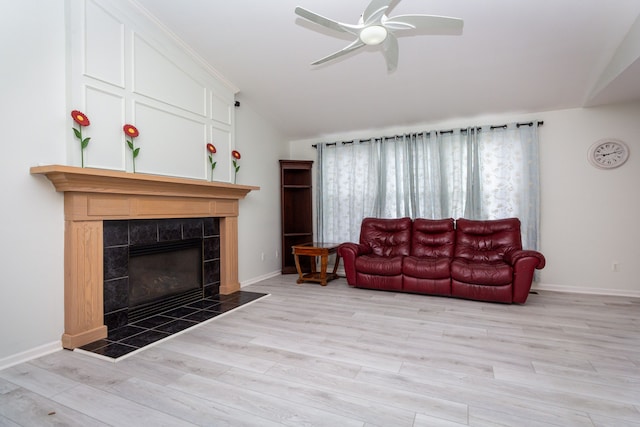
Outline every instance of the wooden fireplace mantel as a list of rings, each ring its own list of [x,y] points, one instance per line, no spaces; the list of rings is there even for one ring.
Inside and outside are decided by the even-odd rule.
[[[258,187],[192,179],[59,165],[31,167],[31,174],[44,175],[51,181],[58,192],[64,192],[65,232],[65,331],[62,338],[63,347],[72,349],[106,337],[108,328],[104,325],[103,298],[103,220],[129,219],[220,217],[221,273],[220,294],[230,294],[240,289],[238,278],[238,226],[239,200]]]

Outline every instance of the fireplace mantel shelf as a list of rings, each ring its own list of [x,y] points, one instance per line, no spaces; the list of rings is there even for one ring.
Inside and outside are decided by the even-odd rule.
[[[36,166],[30,169],[31,174],[38,174],[45,175],[53,184],[58,192],[74,192],[144,195],[191,197],[200,198],[212,198],[239,199],[244,198],[251,190],[259,190],[259,187],[201,180],[139,173],[133,173],[111,170],[58,165]]]
[[[259,187],[174,177],[70,166],[50,165],[30,168],[31,174],[46,176],[53,184],[57,192],[64,192],[65,236],[65,332],[62,338],[63,347],[72,349],[106,337],[107,331],[103,316],[103,220],[174,218],[218,217],[220,226],[220,294],[229,294],[239,290],[238,271],[238,229],[239,199],[243,199],[249,192]]]

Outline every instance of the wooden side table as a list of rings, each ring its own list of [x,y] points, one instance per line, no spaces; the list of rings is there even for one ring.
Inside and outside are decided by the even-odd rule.
[[[327,282],[339,278],[336,272],[339,264],[340,257],[337,251],[339,244],[335,243],[313,242],[304,244],[292,246],[292,251],[294,256],[296,268],[299,275],[297,282],[299,285],[305,281],[320,283],[322,286],[326,286]],[[311,264],[311,272],[304,274],[301,269],[299,260],[299,256],[306,256],[313,257]],[[333,253],[337,254],[332,272],[327,273],[328,256]],[[315,257],[321,257],[321,268],[319,273],[317,270]]]

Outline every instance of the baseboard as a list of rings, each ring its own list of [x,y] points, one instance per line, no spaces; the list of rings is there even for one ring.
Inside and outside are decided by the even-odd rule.
[[[240,284],[241,288],[247,286],[257,283],[261,281],[275,277],[281,275],[281,272],[282,271],[279,270],[260,276],[240,282]]]
[[[532,290],[552,291],[570,293],[599,295],[612,296],[619,296],[640,298],[640,290],[622,290],[616,289],[594,288],[589,288],[570,286],[539,283],[534,283],[532,286]]]
[[[56,341],[23,352],[0,359],[0,370],[22,363],[62,350],[62,346],[61,341]]]

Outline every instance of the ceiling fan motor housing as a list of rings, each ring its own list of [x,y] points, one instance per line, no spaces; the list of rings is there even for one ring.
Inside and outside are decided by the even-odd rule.
[[[386,38],[388,33],[386,29],[382,26],[377,25],[374,25],[363,28],[359,35],[360,40],[364,43],[368,45],[377,45],[383,42]]]

